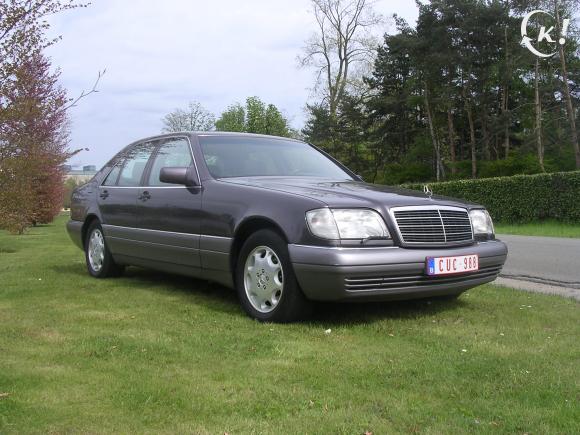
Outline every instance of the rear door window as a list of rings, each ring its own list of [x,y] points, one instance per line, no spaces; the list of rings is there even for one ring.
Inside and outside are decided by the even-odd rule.
[[[125,162],[121,171],[117,185],[124,187],[136,187],[140,185],[141,179],[156,143],[154,142],[147,142],[138,144],[129,150]]]

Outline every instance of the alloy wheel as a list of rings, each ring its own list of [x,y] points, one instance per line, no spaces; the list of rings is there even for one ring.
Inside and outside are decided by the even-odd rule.
[[[276,253],[270,248],[266,246],[258,246],[250,252],[245,262],[244,277],[244,286],[246,295],[253,308],[262,313],[268,313],[274,310],[280,301],[284,290],[284,277],[282,265],[280,260]]]

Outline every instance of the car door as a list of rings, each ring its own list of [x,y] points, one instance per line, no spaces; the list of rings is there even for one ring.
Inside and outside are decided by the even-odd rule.
[[[99,188],[97,201],[99,206],[103,229],[112,253],[117,254],[133,256],[134,246],[132,235],[132,231],[137,225],[137,200],[142,179],[148,161],[155,147],[155,142],[144,142],[135,145],[125,151]]]
[[[199,176],[196,172],[198,186],[188,187],[161,182],[159,178],[161,169],[165,167],[191,167],[194,163],[189,138],[178,136],[164,139],[159,142],[153,155],[143,185],[140,189],[137,202],[138,217],[137,222],[139,240],[147,244],[147,249],[141,250],[141,255],[145,258],[158,262],[196,268],[200,268],[199,239],[201,212],[201,187],[199,183]]]

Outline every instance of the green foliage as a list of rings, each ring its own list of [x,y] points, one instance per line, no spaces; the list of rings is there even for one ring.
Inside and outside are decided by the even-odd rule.
[[[275,105],[271,104],[267,105],[257,97],[247,97],[245,107],[238,103],[231,105],[220,117],[215,123],[216,130],[221,131],[240,132],[255,133],[287,137],[292,136],[292,131],[289,126],[288,122]]]
[[[496,221],[506,223],[523,223],[547,219],[555,219],[559,221],[580,222],[580,171],[525,175],[480,179],[450,181],[430,184],[434,194],[461,199],[480,204],[486,207]],[[408,184],[403,186],[411,189],[422,190],[423,184]]]
[[[359,95],[345,95],[338,103],[337,113],[333,115],[327,100],[308,106],[309,116],[303,132],[307,140],[323,148],[367,179],[396,183],[437,179],[437,167],[441,180],[466,178],[503,176],[573,170],[575,166],[570,124],[562,91],[560,56],[540,60],[538,83],[540,104],[535,105],[534,74],[535,57],[520,44],[521,16],[538,6],[535,2],[525,1],[509,2],[462,0],[418,2],[419,16],[414,27],[395,15],[396,32],[387,32],[377,50],[373,69],[365,79]],[[580,62],[577,32],[570,29],[563,51],[568,67],[573,107],[580,107]],[[541,122],[542,152],[538,151],[535,107],[541,107]],[[574,6],[569,2],[559,2],[564,17]],[[543,155],[544,169],[539,163]],[[541,9],[554,7],[544,4]]]
[[[346,94],[340,104],[336,116],[332,116],[328,107],[323,104],[308,105],[307,109],[310,115],[302,132],[306,140],[330,153],[353,171],[362,175],[371,181],[375,180],[383,160],[382,158],[383,148],[370,140],[366,130],[369,128],[361,99]]]
[[[228,107],[226,111],[222,113],[221,117],[216,121],[215,126],[217,131],[244,132],[246,127],[245,124],[245,111],[243,107],[240,103],[236,103]]]
[[[403,164],[399,163],[394,163],[385,165],[383,173],[376,178],[374,182],[381,184],[394,185],[403,183],[429,181],[432,176],[432,169],[430,165],[422,163],[407,163]]]
[[[72,177],[65,180],[64,185],[63,203],[62,207],[65,209],[71,209],[71,196],[74,189],[84,184],[85,183]]]
[[[498,160],[482,161],[479,164],[478,173],[481,178],[506,177],[516,175],[529,175],[543,172],[536,156],[531,154],[512,153],[508,158]],[[464,160],[452,163],[455,169],[455,174],[449,174],[449,178],[455,180],[470,178],[471,174],[471,161]],[[554,164],[551,158],[545,162],[546,169],[556,171],[559,169],[559,165]]]

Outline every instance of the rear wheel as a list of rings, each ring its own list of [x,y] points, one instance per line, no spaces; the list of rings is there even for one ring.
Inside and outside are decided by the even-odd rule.
[[[236,268],[236,284],[239,300],[248,315],[261,321],[288,322],[306,317],[311,312],[311,304],[304,296],[296,280],[289,257],[286,242],[275,232],[271,230],[260,230],[250,236],[246,241],[241,249]]]
[[[98,221],[93,221],[87,230],[85,244],[85,255],[88,272],[94,277],[99,278],[103,278],[121,275],[125,267],[116,264],[108,248],[101,225]]]

